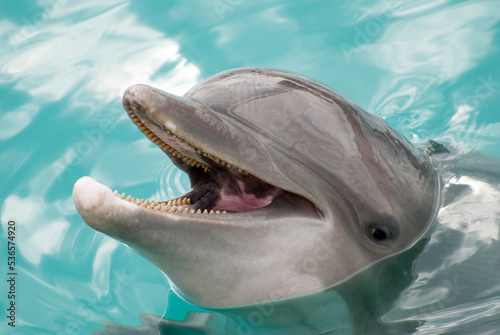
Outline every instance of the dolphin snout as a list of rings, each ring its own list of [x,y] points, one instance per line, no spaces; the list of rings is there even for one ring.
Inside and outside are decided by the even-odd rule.
[[[126,111],[132,110],[143,113],[148,109],[148,106],[145,106],[146,102],[151,98],[152,92],[152,88],[146,85],[139,84],[128,87],[123,96],[122,103]]]

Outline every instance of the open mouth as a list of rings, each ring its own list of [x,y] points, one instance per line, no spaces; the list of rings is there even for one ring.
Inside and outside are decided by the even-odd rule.
[[[117,197],[142,207],[164,212],[190,214],[216,214],[239,213],[257,210],[266,207],[275,202],[284,203],[307,210],[318,216],[319,212],[316,207],[308,200],[298,195],[289,192],[265,182],[241,169],[233,162],[225,161],[193,145],[187,140],[178,136],[170,129],[151,118],[138,100],[131,94],[125,94],[124,99],[124,106],[130,118],[143,134],[160,148],[171,160],[176,166],[188,174],[191,184],[192,190],[182,196],[167,200],[146,200],[133,197],[124,193],[113,192]]]

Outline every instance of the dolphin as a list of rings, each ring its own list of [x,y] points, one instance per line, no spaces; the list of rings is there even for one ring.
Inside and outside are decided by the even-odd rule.
[[[88,226],[128,245],[160,268],[169,278],[177,294],[192,304],[210,309],[228,309],[296,298],[318,293],[345,281],[368,266],[410,249],[424,234],[435,217],[439,201],[439,181],[425,152],[413,145],[381,119],[368,113],[333,89],[298,74],[273,69],[246,68],[221,72],[196,85],[181,98],[146,85],[135,85],[128,88],[123,97],[123,106],[134,124],[169,157],[172,162],[189,176],[192,190],[174,199],[138,199],[115,192],[90,177],[83,177],[76,182],[72,193],[76,208]]]

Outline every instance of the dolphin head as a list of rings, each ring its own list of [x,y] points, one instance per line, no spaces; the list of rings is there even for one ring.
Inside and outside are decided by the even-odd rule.
[[[320,291],[342,281],[374,262],[407,249],[415,243],[431,222],[436,210],[438,182],[426,156],[380,119],[365,112],[351,101],[331,89],[302,76],[281,71],[254,68],[228,71],[214,76],[197,85],[181,98],[145,85],[133,85],[124,94],[123,105],[135,125],[168,156],[177,167],[189,175],[192,191],[175,199],[141,200],[117,194],[89,177],[83,177],[75,184],[73,194],[77,210],[89,226],[127,244],[159,267],[173,283],[178,293],[191,303],[211,308],[239,306],[289,298]]]

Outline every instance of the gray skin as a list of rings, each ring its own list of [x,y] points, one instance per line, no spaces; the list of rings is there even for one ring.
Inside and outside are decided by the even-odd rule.
[[[226,71],[201,82],[181,98],[144,85],[131,86],[123,96],[125,110],[132,110],[150,130],[185,155],[210,167],[208,173],[170,156],[174,164],[189,174],[195,195],[197,189],[208,189],[207,185],[216,185],[214,193],[240,193],[253,199],[245,211],[222,214],[191,214],[163,212],[138,206],[114,196],[109,188],[88,177],[83,177],[75,184],[73,195],[77,211],[89,226],[130,246],[160,268],[170,279],[181,296],[191,303],[208,308],[227,308],[288,299],[322,291],[345,280],[370,264],[410,248],[427,229],[436,212],[439,184],[426,155],[411,144],[382,120],[365,112],[351,101],[329,88],[302,76],[276,70],[254,68]],[[165,127],[198,149],[224,160],[249,173],[238,173],[202,155],[167,135]],[[223,209],[217,199],[203,202],[204,207]],[[234,191],[237,180],[244,186]],[[200,208],[202,200],[191,207]]]

